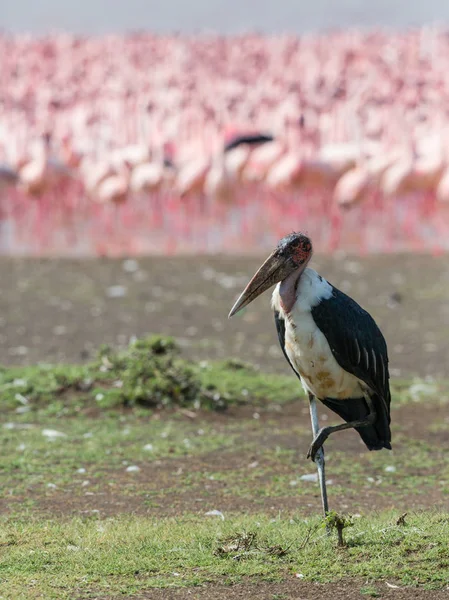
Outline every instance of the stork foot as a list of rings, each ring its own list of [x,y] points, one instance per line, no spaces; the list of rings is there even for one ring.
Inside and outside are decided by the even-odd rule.
[[[328,437],[330,433],[326,428],[321,428],[318,432],[312,443],[309,448],[307,458],[311,458],[311,460],[315,462],[315,458],[317,453],[324,443]]]

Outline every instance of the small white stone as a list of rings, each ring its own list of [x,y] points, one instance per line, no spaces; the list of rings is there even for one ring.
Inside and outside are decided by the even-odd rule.
[[[56,484],[52,483],[48,483],[47,486],[47,487],[51,489],[55,489],[57,488]]]
[[[396,467],[392,465],[390,466],[386,466],[384,470],[385,472],[392,473],[396,472]]]
[[[8,422],[3,424],[3,428],[8,429],[6,430],[21,429],[29,429],[33,428],[33,424],[24,424],[18,423]]]
[[[214,270],[211,268],[205,268],[202,273],[203,279],[207,280],[205,281],[210,281],[214,279],[216,274],[215,270]]]
[[[58,325],[53,328],[53,332],[54,334],[59,336],[63,335],[67,333],[67,328],[63,325]]]
[[[124,260],[122,266],[124,271],[130,273],[136,272],[139,268],[139,266],[136,260],[132,259],[126,259],[128,260]]]
[[[67,437],[65,433],[55,430],[49,429],[45,429],[43,430],[42,431],[42,435],[43,435],[49,439],[54,439],[58,438]]]
[[[104,394],[100,393],[98,393],[97,395],[96,393],[95,400],[98,402],[103,400],[104,396]]]
[[[131,473],[140,471],[140,467],[139,467],[136,465],[131,465],[126,468],[126,472]]]
[[[419,401],[422,397],[434,395],[437,390],[436,386],[428,383],[417,382],[410,386],[409,391],[411,396],[414,401]]]
[[[146,444],[143,448],[144,450],[149,451],[153,451],[153,444],[149,443],[150,444]]]
[[[115,285],[108,288],[107,287],[106,295],[110,298],[121,298],[127,295],[127,289],[125,286],[119,285]]]
[[[306,474],[301,476],[300,479],[301,481],[312,482],[317,482],[318,478],[318,474],[316,473],[312,473],[310,474]]]
[[[84,480],[81,485],[83,486],[81,487],[85,487],[89,485],[90,485],[90,481],[88,480]]]
[[[211,510],[205,513],[205,516],[217,516],[221,518],[223,520],[225,520],[225,518],[222,512],[218,510],[214,509],[215,510]]]
[[[425,344],[424,345],[424,351],[430,353],[438,351],[438,347],[437,344],[430,342]]]
[[[27,380],[23,379],[14,379],[12,383],[13,383],[13,386],[19,387],[23,387],[27,385]]]
[[[26,356],[24,355],[28,354],[28,348],[24,346],[17,346],[19,347],[10,348],[8,352],[11,355],[22,356]]]
[[[348,273],[355,274],[360,274],[363,270],[363,268],[361,264],[357,262],[353,261],[346,261],[344,264],[344,268]]]
[[[86,473],[86,469],[84,468],[78,468],[76,472],[80,474],[82,474]]]

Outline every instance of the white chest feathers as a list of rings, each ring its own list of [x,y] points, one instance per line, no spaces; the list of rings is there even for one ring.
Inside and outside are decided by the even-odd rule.
[[[302,275],[298,284],[295,303],[290,313],[286,314],[282,307],[279,290],[280,284],[276,286],[272,298],[272,306],[285,321],[285,351],[294,368],[300,377],[303,386],[306,392],[310,392],[319,399],[330,398],[343,400],[362,396],[364,384],[354,376],[340,367],[333,355],[326,338],[316,324],[310,311],[322,301],[326,301],[332,297],[332,286],[313,270],[307,268]]]

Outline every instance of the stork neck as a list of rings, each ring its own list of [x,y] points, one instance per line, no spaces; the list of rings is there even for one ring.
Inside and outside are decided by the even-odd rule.
[[[290,313],[296,301],[296,297],[297,287],[301,276],[304,271],[304,267],[301,267],[292,272],[289,276],[280,283],[279,293],[282,307],[286,314]]]

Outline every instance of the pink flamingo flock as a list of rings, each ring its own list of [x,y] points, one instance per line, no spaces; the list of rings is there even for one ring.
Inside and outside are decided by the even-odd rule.
[[[0,97],[0,254],[63,255],[222,252],[253,252],[271,247],[274,241],[292,229],[306,229],[321,251],[345,250],[361,252],[442,251],[449,249],[449,35],[438,28],[423,28],[400,34],[358,31],[302,36],[181,37],[144,34],[92,38],[61,34],[40,38],[0,35],[1,92]]]

